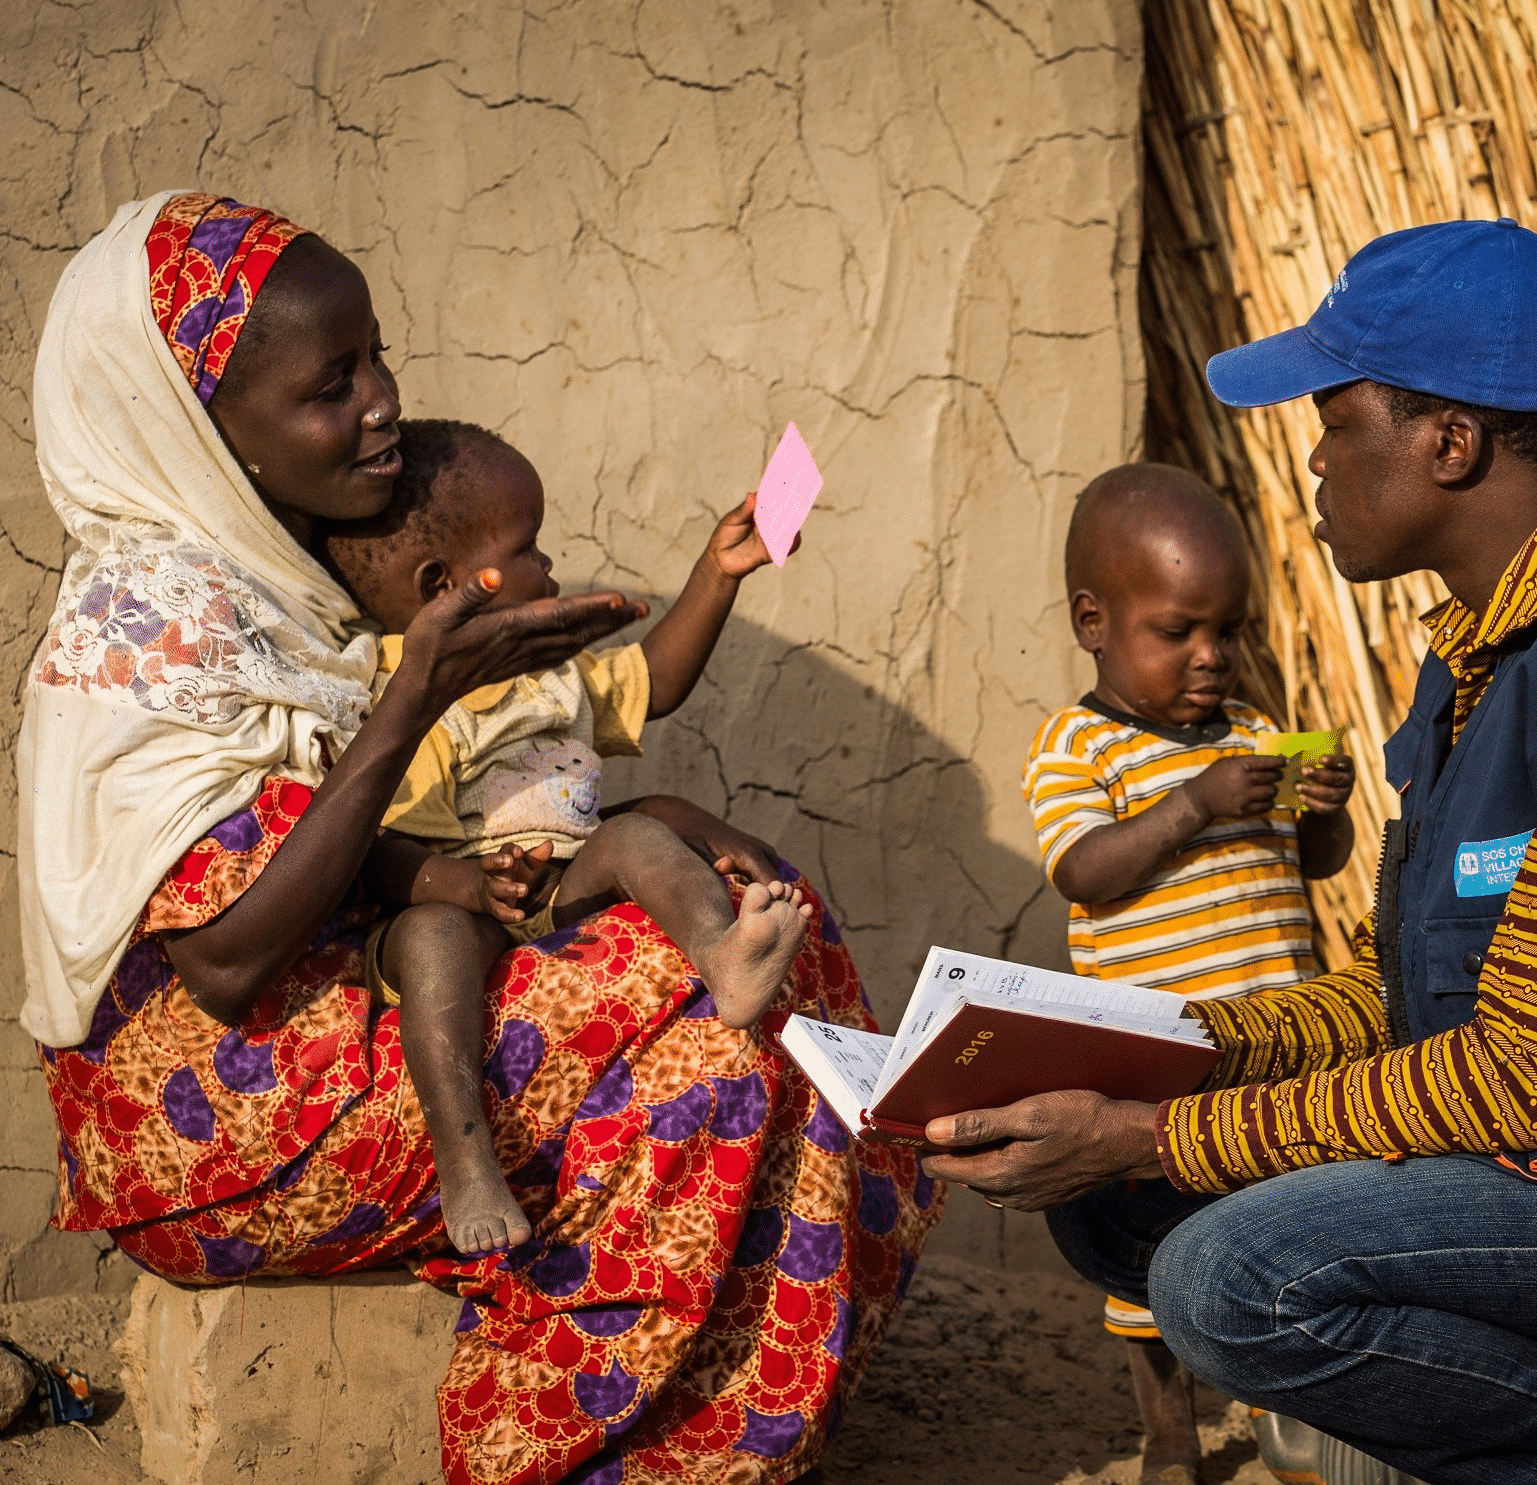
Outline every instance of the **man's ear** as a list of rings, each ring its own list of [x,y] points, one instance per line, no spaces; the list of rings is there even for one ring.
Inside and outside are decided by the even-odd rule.
[[[438,558],[428,558],[417,567],[413,575],[413,587],[419,602],[426,604],[454,586],[446,565]]]
[[[1432,417],[1435,435],[1434,460],[1431,476],[1439,486],[1459,485],[1479,477],[1486,471],[1493,452],[1493,440],[1476,416],[1460,408],[1446,408]]]
[[[1104,604],[1098,596],[1086,589],[1080,589],[1070,595],[1070,615],[1075,638],[1080,647],[1091,653],[1097,653],[1103,646],[1107,617]]]

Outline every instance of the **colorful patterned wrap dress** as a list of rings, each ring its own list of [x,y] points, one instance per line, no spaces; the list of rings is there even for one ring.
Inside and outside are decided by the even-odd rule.
[[[163,936],[207,923],[237,899],[271,861],[365,715],[376,652],[353,602],[267,511],[205,412],[267,272],[301,231],[272,213],[220,198],[167,192],[126,206],[65,268],[39,346],[35,404],[39,465],[53,505],[79,544],[32,672],[18,751],[22,935],[29,985],[22,1019],[38,1040],[59,1129],[61,1227],[106,1230],[143,1267],[185,1284],[225,1284],[278,1276],[326,1276],[402,1263],[465,1299],[452,1364],[438,1391],[445,1475],[455,1485],[558,1481],[776,1481],[795,1478],[819,1458],[906,1286],[941,1202],[908,1151],[855,1144],[775,1047],[773,1032],[792,1009],[849,1025],[873,1024],[853,966],[820,902],[785,989],[758,1031],[726,1030],[684,957],[643,912],[627,906],[504,955],[486,984],[484,1100],[504,1169],[536,1229],[513,1253],[460,1260],[446,1245],[429,1138],[401,1053],[397,1012],[370,1003],[361,948],[377,910],[351,900],[234,1029],[198,1011],[172,970]]]
[[[372,910],[348,905],[240,1026],[230,1029],[198,1011],[172,971],[160,935],[205,923],[233,901],[269,861],[312,797],[304,785],[272,778],[258,799],[191,847],[150,900],[83,1044],[41,1052],[60,1131],[60,1226],[106,1230],[145,1268],[187,1284],[221,1284],[279,1274],[323,1276],[399,1263],[465,1299],[453,1360],[438,1390],[445,1476],[454,1485],[547,1481],[774,1481],[794,1479],[820,1457],[905,1290],[942,1201],[907,1149],[854,1142],[775,1045],[773,1032],[791,1009],[860,1028],[875,1024],[837,927],[803,879],[816,913],[785,993],[757,1032],[726,1029],[682,954],[640,909],[626,905],[504,956],[487,984],[485,1102],[504,1168],[536,1227],[534,1240],[509,1255],[462,1259],[446,1247],[428,1134],[401,1056],[397,1010],[379,1010],[362,986],[362,945]]]

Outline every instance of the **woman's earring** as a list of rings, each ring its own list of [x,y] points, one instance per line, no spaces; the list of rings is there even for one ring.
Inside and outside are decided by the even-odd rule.
[[[259,475],[260,473],[259,465],[252,463],[246,466],[250,474],[255,475]]]

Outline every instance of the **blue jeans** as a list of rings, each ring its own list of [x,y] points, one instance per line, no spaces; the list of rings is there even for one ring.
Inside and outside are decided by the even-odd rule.
[[[1167,1343],[1194,1373],[1233,1399],[1299,1419],[1433,1485],[1506,1485],[1537,1481],[1537,1185],[1472,1160],[1443,1156],[1390,1165],[1367,1160],[1293,1172],[1220,1199],[1182,1196],[1164,1181],[1112,1186],[1046,1214],[1062,1255],[1085,1277],[1125,1301],[1150,1305]]]

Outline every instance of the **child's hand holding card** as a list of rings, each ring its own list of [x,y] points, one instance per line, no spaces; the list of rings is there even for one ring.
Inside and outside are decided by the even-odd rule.
[[[754,518],[772,562],[781,567],[796,545],[799,533],[823,484],[823,479],[799,431],[792,421],[787,427],[759,483]]]
[[[799,544],[799,532],[822,485],[822,477],[795,425],[789,424],[760,481],[758,491],[721,519],[707,549],[720,573],[737,581],[771,560],[780,567]]]
[[[1344,774],[1338,787],[1343,797],[1337,802],[1332,798],[1337,789],[1304,779],[1303,769],[1318,769],[1327,760],[1339,756],[1345,728],[1299,733],[1262,734],[1256,741],[1256,752],[1261,755],[1281,755],[1288,759],[1279,784],[1276,801],[1277,806],[1295,809],[1338,809],[1347,799],[1354,782],[1353,768],[1336,770]],[[1318,800],[1310,800],[1299,793],[1299,786],[1320,794]]]
[[[721,518],[709,542],[707,552],[722,575],[732,580],[741,580],[769,562],[770,557],[756,527],[754,517],[755,495],[749,494],[739,505]]]
[[[730,578],[743,578],[769,560],[779,568],[801,542],[801,529],[822,486],[822,474],[794,423],[787,427],[755,493],[722,518],[710,542],[710,552],[722,573]]]

